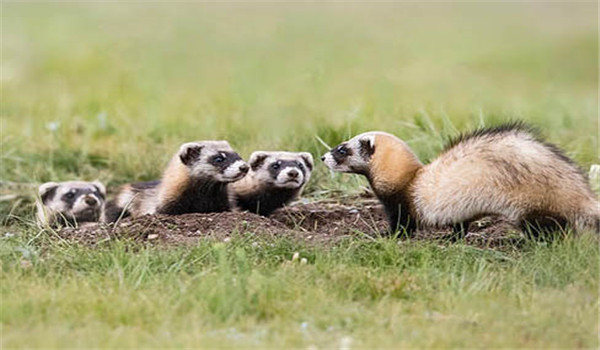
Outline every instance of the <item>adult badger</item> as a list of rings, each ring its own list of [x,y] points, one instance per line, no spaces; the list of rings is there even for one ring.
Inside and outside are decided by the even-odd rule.
[[[309,180],[313,167],[313,158],[311,154],[306,152],[279,152],[257,151],[252,154],[249,161],[250,169],[249,173],[239,181],[228,184],[232,207],[242,210],[246,210],[263,216],[267,216],[277,209],[282,207],[298,197]]]
[[[486,215],[496,214],[504,216],[515,224],[523,227],[529,224],[554,222],[566,224],[578,231],[589,229],[598,231],[600,224],[600,205],[581,170],[555,146],[542,140],[535,129],[520,122],[515,122],[496,127],[479,129],[460,136],[449,143],[440,155],[429,164],[423,165],[404,141],[394,136],[383,132],[369,132],[361,134],[339,145],[324,155],[322,159],[330,169],[342,172],[361,174],[367,177],[373,190],[384,206],[392,230],[403,229],[410,233],[418,226],[437,227],[453,225],[467,227],[468,222]]]
[[[74,181],[68,181],[64,182],[48,182],[41,185],[38,191],[38,198],[36,202],[37,212],[37,222],[40,227],[48,226],[56,228],[63,226],[78,226],[86,224],[93,223],[103,220],[104,216],[106,191],[104,185],[97,181],[92,182]]]
[[[156,181],[128,184],[122,187],[115,200],[108,203],[106,213],[106,222],[114,222],[120,217],[131,216],[136,217],[148,214],[159,214],[178,215],[188,213],[202,213],[226,211],[230,209],[229,199],[227,187],[229,183],[240,180],[248,173],[249,167],[226,141],[199,141],[186,143],[180,146],[179,150],[172,158],[164,172],[160,181]]]

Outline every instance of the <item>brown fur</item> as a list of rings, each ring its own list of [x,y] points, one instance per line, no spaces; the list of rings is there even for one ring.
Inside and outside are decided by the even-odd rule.
[[[178,156],[172,158],[164,172],[161,182],[161,186],[158,187],[157,195],[156,197],[157,205],[160,209],[160,203],[164,203],[179,197],[185,190],[185,189],[189,187],[191,180],[188,169],[185,165],[180,162]]]
[[[421,226],[439,226],[452,225],[468,222],[481,215],[494,214],[502,215],[517,224],[522,225],[533,222],[563,222],[579,231],[587,229],[599,230],[600,222],[599,202],[591,190],[586,178],[572,161],[561,153],[556,147],[541,140],[529,129],[521,124],[512,124],[497,128],[478,130],[455,141],[436,159],[424,167],[404,142],[392,135],[376,132],[362,134],[343,144],[354,149],[347,155],[337,152],[338,146],[323,157],[327,165],[335,170],[367,175],[373,189],[386,208],[393,230],[398,224],[411,232],[415,223]],[[373,143],[372,150],[356,149],[364,147],[364,143]],[[367,156],[356,157],[361,151]]]
[[[389,135],[381,134],[375,136],[376,151],[371,159],[370,174],[370,179],[377,190],[383,195],[405,189],[407,185],[411,183],[422,164],[410,149],[400,140]]]
[[[248,170],[248,166],[231,148],[226,141],[200,141],[183,144],[180,149],[172,158],[164,171],[160,181],[132,184],[123,186],[115,201],[109,205],[109,214],[106,219],[111,222],[122,216],[131,215],[135,217],[147,214],[161,213],[174,215],[193,212],[215,212],[229,210],[229,201],[227,193],[227,183],[239,179]],[[213,163],[212,157],[221,157],[220,163]]]

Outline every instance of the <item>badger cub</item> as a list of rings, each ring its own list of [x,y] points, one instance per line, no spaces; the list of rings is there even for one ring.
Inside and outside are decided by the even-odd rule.
[[[103,217],[106,192],[104,185],[99,182],[89,182],[71,181],[69,182],[50,182],[40,185],[38,193],[39,197],[36,202],[37,212],[37,222],[40,227],[47,225],[54,227],[65,226],[67,225],[76,226],[87,223],[100,221]]]
[[[107,221],[112,222],[122,216],[138,216],[157,213],[175,215],[187,213],[199,213],[216,212],[229,210],[229,200],[227,184],[239,180],[244,177],[249,170],[248,166],[226,141],[201,141],[182,144],[179,150],[172,158],[164,172],[160,181],[143,182],[125,185],[117,196],[114,204],[110,207]]]
[[[339,145],[324,155],[322,159],[330,169],[343,172],[360,174],[366,176],[385,209],[392,229],[403,228],[410,233],[417,226],[447,226],[467,223],[482,216],[493,214],[502,215],[521,227],[533,224],[553,222],[570,226],[577,230],[591,229],[598,231],[600,224],[600,205],[581,170],[556,147],[541,140],[534,129],[521,123],[514,123],[492,128],[480,129],[452,140],[438,158],[424,166],[407,145],[395,136],[382,132],[370,132],[359,135]]]
[[[249,161],[251,170],[248,175],[241,180],[230,184],[232,206],[261,215],[266,216],[298,197],[306,183],[309,181],[313,167],[313,159],[311,154],[306,152],[297,153],[291,152],[273,152],[257,151],[252,154]]]

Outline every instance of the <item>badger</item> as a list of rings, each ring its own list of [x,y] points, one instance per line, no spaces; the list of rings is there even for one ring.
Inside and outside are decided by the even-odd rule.
[[[248,171],[249,167],[226,141],[197,141],[183,144],[172,158],[159,181],[154,181],[129,184],[122,187],[115,199],[107,210],[107,222],[114,222],[120,217],[131,216],[135,217],[148,214],[160,214],[177,215],[187,213],[202,213],[226,211],[230,209],[227,184],[239,180],[245,176]]]
[[[417,227],[467,227],[469,222],[486,215],[501,215],[522,228],[533,227],[552,223],[571,226],[575,231],[590,230],[600,231],[600,205],[585,176],[575,163],[555,146],[544,141],[536,129],[521,122],[515,122],[495,127],[478,129],[451,140],[439,156],[427,165],[422,164],[405,142],[390,134],[377,131],[364,133],[342,143],[325,154],[322,159],[329,168],[336,171],[365,175],[374,192],[384,207],[392,231],[403,229],[410,234]]]
[[[277,209],[287,204],[298,197],[309,180],[314,165],[312,155],[306,152],[274,152],[259,151],[252,153],[249,160],[250,170],[247,176],[239,181],[230,184],[230,198],[232,207],[237,209],[246,210],[263,216],[267,216]]]
[[[98,182],[67,181],[69,182],[48,182],[41,185],[38,191],[38,197],[36,202],[37,212],[37,220],[38,226],[43,227],[47,225],[56,228],[62,226],[78,226],[84,224],[103,220],[106,191],[104,185]]]

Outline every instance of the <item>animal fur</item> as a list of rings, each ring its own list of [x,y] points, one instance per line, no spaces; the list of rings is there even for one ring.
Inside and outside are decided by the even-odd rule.
[[[51,227],[67,226],[78,226],[84,224],[103,220],[106,191],[104,185],[99,182],[92,182],[71,181],[67,182],[50,182],[42,184],[39,188],[36,202],[37,212],[37,222],[40,227],[47,225]]]
[[[600,205],[581,170],[555,146],[543,141],[534,129],[521,123],[514,123],[492,128],[480,129],[452,140],[440,155],[429,164],[423,165],[406,144],[395,136],[381,132],[370,132],[359,135],[333,149],[322,157],[328,167],[334,170],[365,175],[374,191],[384,206],[392,229],[401,228],[410,233],[418,226],[431,227],[464,224],[485,215],[495,214],[504,216],[515,224],[522,227],[542,225],[553,222],[561,226],[566,224],[577,231],[588,230],[600,231]]]
[[[309,180],[313,166],[313,159],[310,153],[303,152],[299,153],[289,152],[273,152],[257,151],[252,154],[249,161],[251,169],[246,177],[229,185],[230,189],[232,206],[242,210],[246,210],[263,216],[267,216],[277,209],[287,204],[298,197]]]
[[[107,221],[111,222],[128,215],[137,216],[156,213],[174,215],[197,212],[201,213],[225,211],[230,209],[227,188],[227,184],[241,179],[248,171],[248,166],[226,141],[201,141],[183,144],[180,149],[171,159],[160,181],[155,181],[129,184],[122,187],[114,202],[111,202]]]

